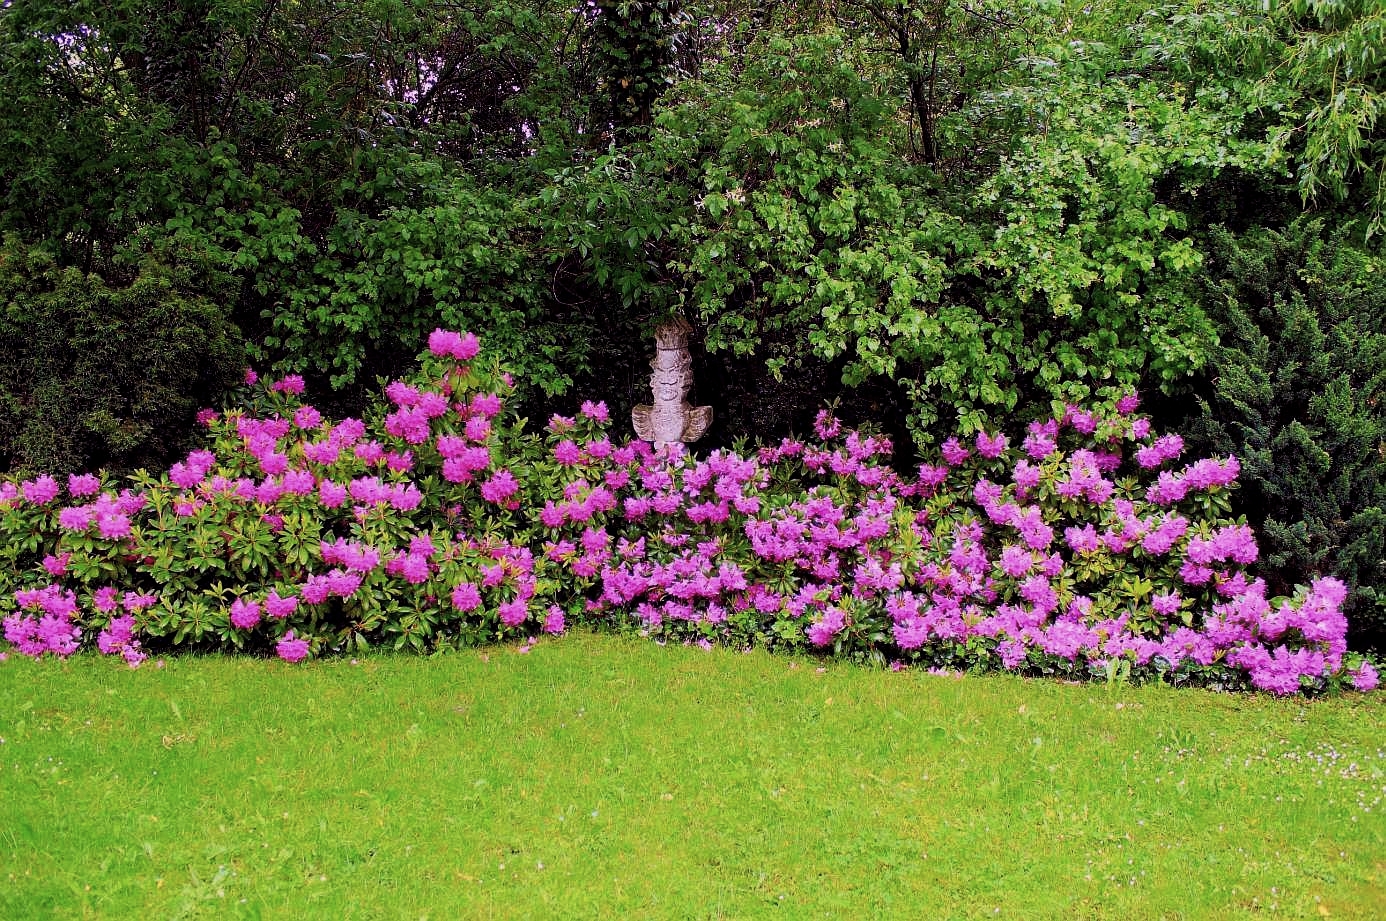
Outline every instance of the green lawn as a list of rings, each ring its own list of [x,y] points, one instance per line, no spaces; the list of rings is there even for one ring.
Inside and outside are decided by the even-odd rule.
[[[63,664],[10,658],[0,671],[0,917],[548,918],[552,917],[1059,918],[1386,917],[1386,723],[1380,698],[1292,701],[1194,691],[899,673],[579,634],[519,654],[510,646],[431,660],[393,657],[308,663],[187,657],[133,671],[88,655]]]

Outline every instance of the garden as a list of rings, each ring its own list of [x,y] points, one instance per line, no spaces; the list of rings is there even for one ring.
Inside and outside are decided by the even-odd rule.
[[[0,916],[508,916],[1377,917],[1386,911],[1386,730],[1379,687],[1386,662],[1386,137],[1378,121],[1386,86],[1386,15],[1371,1],[1101,3],[877,0],[840,4],[500,3],[469,10],[432,0],[304,4],[187,0],[62,4],[33,0],[0,7],[0,301]]]

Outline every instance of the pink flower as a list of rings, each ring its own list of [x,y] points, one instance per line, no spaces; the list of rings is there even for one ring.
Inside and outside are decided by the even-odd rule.
[[[488,437],[491,431],[491,424],[488,418],[481,416],[473,416],[466,421],[464,428],[465,434],[468,439],[475,442],[482,442]]]
[[[131,521],[127,515],[118,513],[111,514],[103,514],[98,516],[98,529],[102,537],[109,540],[123,539],[131,534]]]
[[[471,333],[460,334],[454,331],[440,329],[436,329],[430,334],[428,342],[429,350],[435,355],[441,357],[450,357],[463,361],[471,360],[479,351],[479,343],[476,336]]]
[[[479,352],[479,342],[476,336],[470,332],[462,334],[460,344],[454,349],[453,356],[460,360],[466,361],[475,357]]]
[[[277,655],[283,660],[290,663],[297,663],[309,655],[310,644],[307,640],[296,638],[294,631],[290,630],[285,635],[276,645]]]
[[[566,628],[564,612],[556,604],[549,607],[544,623],[543,628],[546,633],[553,634],[562,634]]]
[[[462,582],[455,587],[451,594],[451,601],[455,609],[462,613],[467,613],[476,609],[481,603],[481,597],[479,589],[474,583]]]
[[[1168,617],[1178,612],[1183,601],[1177,592],[1157,594],[1151,598],[1152,608],[1163,617]]]
[[[329,585],[327,576],[318,574],[319,575],[309,575],[301,587],[299,594],[304,602],[311,605],[321,604],[329,597]]]
[[[428,558],[426,556],[409,553],[397,557],[393,564],[394,573],[399,575],[412,584],[420,584],[428,580],[431,574],[431,569]]]
[[[274,476],[283,473],[288,467],[288,456],[280,452],[270,451],[262,454],[258,457],[260,469],[267,476]]]
[[[90,474],[74,475],[69,475],[68,484],[69,493],[75,498],[81,498],[94,495],[100,491],[100,480],[94,475]]]
[[[265,611],[269,616],[281,619],[288,617],[297,609],[298,599],[294,594],[286,597],[281,597],[276,590],[271,590],[265,599]]]
[[[231,604],[230,621],[233,626],[239,629],[246,630],[252,629],[259,624],[261,619],[260,604],[252,600],[238,598]]]
[[[1000,557],[1000,567],[1005,574],[1012,578],[1017,578],[1029,572],[1033,564],[1033,554],[1029,548],[1017,545],[1010,545],[1003,548]]]
[[[344,598],[350,598],[360,587],[362,580],[362,575],[358,572],[333,569],[326,575],[326,582],[329,594]]]
[[[322,415],[317,409],[311,406],[305,406],[298,409],[294,415],[294,423],[299,429],[308,430],[317,428],[322,423]]]
[[[203,480],[203,473],[191,468],[180,461],[172,465],[169,472],[170,481],[175,485],[185,489],[197,486]]]
[[[480,490],[483,500],[494,503],[501,503],[515,494],[518,490],[519,486],[512,473],[505,468],[496,473],[482,485]]]
[[[1008,670],[1013,670],[1024,662],[1027,654],[1024,644],[1016,640],[1008,640],[998,644],[997,651],[1000,655],[1003,667]]]
[[[1008,440],[1004,434],[989,435],[985,432],[979,432],[976,437],[975,445],[979,455],[987,459],[996,459],[1003,454],[1008,444]]]
[[[501,623],[506,626],[512,627],[517,626],[527,618],[528,612],[526,604],[524,600],[518,598],[511,601],[502,603],[497,610]]]
[[[121,652],[123,647],[132,642],[134,635],[134,619],[132,615],[127,614],[112,619],[96,639],[96,647],[104,655],[113,655],[117,652]]]
[[[131,591],[127,591],[122,600],[122,605],[128,612],[135,613],[152,606],[158,602],[158,596],[150,593],[138,593]]]
[[[292,374],[286,376],[280,380],[271,385],[271,390],[296,395],[304,393],[305,385],[302,376],[297,374]]]
[[[1380,684],[1378,672],[1371,662],[1363,661],[1359,667],[1350,673],[1353,687],[1357,690],[1363,692],[1368,692],[1376,689]]]
[[[609,409],[604,401],[598,402],[584,401],[581,406],[581,414],[594,421],[600,423],[606,423],[609,419]]]
[[[563,466],[571,466],[577,464],[581,458],[581,451],[575,442],[570,439],[565,439],[555,446],[553,453],[558,463]]]
[[[1098,535],[1094,526],[1090,524],[1083,527],[1067,527],[1064,533],[1066,541],[1075,552],[1082,554],[1092,553],[1097,551],[1099,547]]]
[[[437,328],[428,336],[428,348],[431,353],[439,357],[452,357],[461,342],[460,334],[454,331],[450,331]]]
[[[818,412],[815,418],[814,425],[815,433],[820,440],[827,441],[837,437],[840,433],[842,428],[841,422],[833,416],[829,410],[823,409]]]
[[[499,414],[502,407],[502,402],[499,396],[493,393],[477,394],[473,396],[470,405],[472,412],[489,418]]]
[[[89,506],[63,508],[59,511],[58,520],[59,525],[62,529],[72,531],[81,531],[90,526],[96,516],[95,508]]]
[[[55,479],[49,475],[43,475],[33,480],[22,482],[21,487],[24,497],[28,502],[39,505],[46,504],[57,497],[61,488]]]
[[[320,504],[329,509],[336,509],[346,502],[348,492],[347,487],[337,484],[330,480],[325,479],[318,485],[319,500]]]
[[[970,456],[970,452],[962,446],[958,439],[954,437],[945,441],[941,449],[941,455],[945,464],[951,467],[963,463]]]
[[[829,607],[823,613],[822,617],[807,628],[808,637],[813,646],[824,647],[832,643],[834,639],[846,626],[846,619],[845,612],[835,607]]]
[[[244,384],[247,386],[254,386],[259,380],[257,372],[253,368],[247,367],[244,373]]]
[[[117,609],[118,605],[117,596],[117,589],[113,586],[104,586],[96,591],[93,596],[93,605],[98,612],[109,613]]]

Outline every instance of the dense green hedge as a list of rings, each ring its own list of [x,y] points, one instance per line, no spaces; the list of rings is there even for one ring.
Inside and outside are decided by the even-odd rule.
[[[1257,229],[1239,236],[1218,228],[1209,238],[1209,272],[1203,284],[1203,299],[1219,326],[1221,342],[1184,431],[1196,451],[1237,455],[1242,461],[1242,487],[1238,503],[1262,535],[1267,576],[1277,591],[1318,574],[1336,574],[1355,588],[1348,604],[1355,646],[1386,644],[1386,391],[1386,257],[1364,249],[1344,232],[1330,232],[1322,220],[1302,219],[1283,231]]]
[[[212,405],[239,376],[245,363],[239,334],[218,305],[187,290],[192,280],[154,261],[143,263],[126,284],[111,284],[73,268],[61,268],[43,249],[26,247],[10,237],[0,248],[0,433],[0,462],[6,469],[64,471],[102,467],[128,469],[164,461],[185,448],[199,407]]]

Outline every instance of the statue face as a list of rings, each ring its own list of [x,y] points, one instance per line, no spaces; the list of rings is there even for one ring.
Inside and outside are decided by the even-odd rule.
[[[656,402],[681,402],[687,392],[687,388],[680,378],[668,375],[663,375],[656,373],[651,377],[651,386]]]

